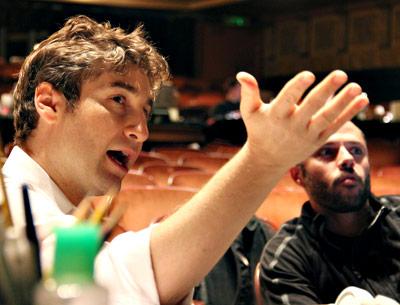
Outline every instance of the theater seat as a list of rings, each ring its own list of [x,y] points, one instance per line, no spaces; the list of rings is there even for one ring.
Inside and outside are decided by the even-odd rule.
[[[169,160],[176,162],[185,154],[187,155],[191,155],[196,156],[205,154],[206,153],[200,150],[197,150],[185,147],[157,147],[155,148],[154,148],[153,152],[166,156]]]
[[[387,165],[371,170],[371,186],[372,192],[377,195],[400,194],[400,165]]]
[[[400,178],[400,165],[388,165],[380,167],[374,172],[376,176],[381,177],[395,177]]]
[[[128,173],[123,179],[121,185],[121,189],[124,189],[128,187],[135,186],[152,185],[156,185],[156,184],[153,177],[149,175],[135,171],[130,170]]]
[[[219,170],[229,159],[228,157],[220,157],[208,156],[204,155],[202,156],[184,156],[178,161],[181,165],[186,166],[196,167],[209,172],[215,172]]]
[[[152,152],[141,152],[134,164],[132,168],[136,170],[140,168],[144,163],[153,162],[159,164],[168,164],[172,162],[168,158],[168,157],[158,153]]]
[[[198,171],[177,171],[173,173],[169,177],[168,181],[168,185],[175,186],[181,186],[194,188],[199,189],[213,176],[213,173]]]
[[[212,142],[208,144],[207,145],[204,149],[204,151],[211,152],[221,153],[225,154],[229,154],[232,156],[238,152],[240,150],[241,146],[239,146],[231,145],[227,143]]]
[[[275,188],[264,201],[256,213],[257,216],[269,222],[273,225],[275,229],[279,229],[281,225],[292,218],[300,216],[303,203],[308,200],[307,194],[301,189],[285,189]]]
[[[114,201],[114,205],[122,204],[126,204],[126,210],[118,224],[117,228],[118,232],[130,231],[138,231],[163,218],[170,215],[191,198],[196,192],[195,190],[189,188],[167,187],[148,186],[146,187],[133,187],[122,190],[116,197]]]
[[[187,166],[175,166],[161,165],[145,164],[141,170],[142,172],[153,177],[156,184],[160,186],[164,186],[168,185],[168,180],[171,174],[178,171],[201,171],[201,169],[193,167]]]

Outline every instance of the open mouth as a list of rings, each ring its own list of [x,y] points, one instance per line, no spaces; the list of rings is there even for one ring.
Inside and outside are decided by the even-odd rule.
[[[123,153],[122,151],[110,150],[107,152],[108,157],[111,159],[121,167],[125,169],[126,171],[128,168],[128,160],[129,160],[128,156]]]

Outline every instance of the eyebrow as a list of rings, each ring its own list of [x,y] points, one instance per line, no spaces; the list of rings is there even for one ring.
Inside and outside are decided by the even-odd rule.
[[[116,82],[111,83],[111,87],[116,87],[124,89],[131,92],[131,93],[136,94],[138,92],[138,88],[137,87],[125,82],[118,81],[114,81]]]
[[[363,143],[359,141],[335,141],[331,142],[328,142],[322,145],[325,146],[330,146],[328,145],[332,146],[343,143],[346,145],[346,144],[355,145],[363,145]]]

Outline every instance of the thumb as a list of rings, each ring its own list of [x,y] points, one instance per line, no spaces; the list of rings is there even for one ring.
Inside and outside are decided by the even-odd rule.
[[[239,72],[236,77],[241,86],[241,99],[240,108],[243,117],[254,112],[263,104],[260,98],[260,94],[258,84],[255,78],[251,74],[244,72]]]

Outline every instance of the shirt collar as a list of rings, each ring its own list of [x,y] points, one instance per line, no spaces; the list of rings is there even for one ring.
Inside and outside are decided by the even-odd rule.
[[[19,182],[28,184],[33,190],[41,191],[53,201],[57,204],[61,211],[66,214],[70,214],[76,207],[69,201],[65,195],[41,166],[24,151],[16,145],[11,152],[3,168],[3,172],[8,179],[11,179]]]
[[[310,230],[310,233],[328,243],[332,246],[335,246],[329,242],[330,238],[325,235],[327,234],[326,227],[326,221],[325,216],[317,213],[312,209],[310,202],[306,202],[302,208],[302,217],[307,224],[305,227],[306,229]],[[369,204],[374,213],[374,216],[369,225],[367,226],[362,235],[369,231],[379,222],[390,212],[389,208],[382,204],[380,200],[372,194],[371,194],[369,198]],[[329,237],[335,236],[334,233],[329,232]],[[340,237],[338,235],[338,239],[346,239],[346,238]],[[347,238],[348,240],[355,239],[353,238]]]

